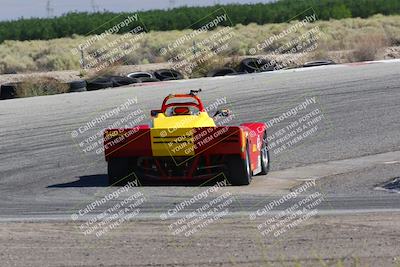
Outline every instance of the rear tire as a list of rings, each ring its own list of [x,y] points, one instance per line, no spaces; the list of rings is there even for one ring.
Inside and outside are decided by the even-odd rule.
[[[231,185],[236,186],[249,185],[251,180],[252,174],[250,166],[250,161],[249,152],[247,148],[246,150],[246,158],[244,159],[239,155],[233,155],[229,157],[228,162],[229,173],[228,177],[228,181],[229,181]]]
[[[267,133],[265,131],[263,139],[263,143],[262,148],[260,152],[261,164],[261,172],[258,174],[262,175],[266,175],[269,172],[270,168],[270,159],[268,147],[267,137]]]
[[[137,163],[137,159],[135,158],[113,158],[108,161],[108,181],[110,186],[121,186],[127,184],[127,182],[137,180],[137,175],[135,171],[135,168]]]

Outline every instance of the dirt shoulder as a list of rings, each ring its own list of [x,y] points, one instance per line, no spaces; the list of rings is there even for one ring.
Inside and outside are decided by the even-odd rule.
[[[3,266],[213,266],[294,266],[326,266],[332,264],[336,266],[400,266],[400,234],[398,230],[400,226],[400,214],[382,213],[376,214],[343,215],[315,217],[309,219],[278,237],[270,236],[262,237],[256,226],[264,221],[249,222],[248,218],[226,218],[212,224],[190,237],[172,235],[167,228],[171,221],[148,220],[132,221],[122,225],[99,238],[95,236],[84,236],[79,230],[78,226],[72,222],[58,223],[1,223],[0,234],[0,257]]]

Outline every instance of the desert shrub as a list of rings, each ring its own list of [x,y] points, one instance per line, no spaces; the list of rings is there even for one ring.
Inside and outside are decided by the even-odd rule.
[[[310,58],[310,60],[319,60],[330,59],[330,57],[328,51],[324,48],[322,47],[311,53]]]
[[[400,45],[400,16],[387,16],[377,15],[367,19],[360,18],[325,21],[319,21],[310,24],[274,42],[266,48],[257,52],[257,54],[266,54],[271,53],[276,49],[317,25],[325,38],[318,40],[319,47],[327,51],[352,50],[362,48],[360,41],[368,37],[359,37],[371,35],[372,40],[377,39],[373,36],[385,36],[387,40],[387,45]],[[71,50],[92,36],[87,37],[74,35],[73,38],[64,38],[45,41],[6,41],[0,45],[0,73],[65,70],[69,69],[80,70],[80,54],[72,55]],[[191,30],[175,31],[167,32],[148,32],[144,38],[138,41],[138,48],[121,58],[120,63],[128,65],[165,62],[192,46],[194,41],[197,43],[213,34],[214,31],[207,32],[185,42],[177,48],[164,55],[160,53],[160,50],[184,35],[191,33]],[[224,56],[244,56],[249,54],[249,49],[254,48],[256,44],[262,42],[274,34],[279,34],[296,22],[289,23],[258,25],[254,23],[249,25],[237,25],[232,28],[235,35],[229,42],[229,48]],[[103,47],[107,48],[108,44],[119,37],[119,35],[112,35],[97,42],[86,51],[84,55]],[[367,50],[374,52],[365,40]],[[363,50],[359,54],[367,54]],[[377,40],[380,47],[382,42]]]
[[[79,65],[77,61],[73,59],[73,57],[67,55],[59,54],[51,54],[49,55],[45,55],[47,56],[41,58],[36,61],[38,69],[43,70],[65,70],[78,69]]]
[[[400,44],[400,29],[399,25],[384,24],[383,27],[387,37],[388,41],[390,45],[399,46]]]
[[[17,97],[27,97],[47,95],[51,95],[65,93],[69,92],[69,88],[68,84],[62,83],[56,79],[49,77],[37,77],[35,78],[27,78],[21,82],[17,84],[17,89],[16,93]]]
[[[359,37],[355,42],[355,48],[354,50],[351,54],[350,52],[349,61],[353,62],[366,61],[375,60],[377,54],[380,49],[386,46],[388,42],[385,36],[381,34],[367,34],[369,35],[364,35]]]
[[[213,56],[213,57],[205,59],[206,58],[200,58],[200,60],[197,60],[193,62],[195,66],[189,70],[184,70],[186,69],[178,70],[182,72],[183,72],[185,76],[192,78],[197,78],[206,76],[210,70],[220,68],[224,66],[225,65],[225,61],[223,57],[219,56]]]
[[[94,69],[85,71],[85,76],[83,77],[87,80],[93,80],[100,77],[112,76],[119,75],[118,66],[120,65],[117,63],[104,68],[103,68],[97,71],[95,70]]]
[[[225,61],[224,67],[232,68],[237,70],[238,66],[239,66],[242,59],[237,55],[230,57],[229,59]]]

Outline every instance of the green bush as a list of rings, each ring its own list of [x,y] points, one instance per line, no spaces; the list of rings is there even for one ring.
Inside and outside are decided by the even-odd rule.
[[[400,0],[395,0],[282,0],[271,3],[246,5],[234,4],[221,6],[201,7],[182,7],[170,10],[154,10],[139,13],[139,21],[121,29],[120,33],[125,33],[140,25],[144,25],[147,30],[152,31],[182,30],[190,28],[194,29],[199,27],[217,13],[226,12],[229,17],[229,21],[225,22],[224,26],[240,24],[247,25],[251,23],[255,23],[260,25],[270,23],[283,23],[301,14],[310,14],[315,12],[320,20],[339,19],[351,17],[357,17],[366,18],[378,13],[386,15],[400,14]],[[71,37],[75,34],[86,35],[100,34],[117,24],[133,13],[117,13],[105,12],[92,14],[86,13],[70,13],[57,18],[39,19],[35,18],[12,21],[0,22],[0,43],[6,40],[45,40],[64,37]]]

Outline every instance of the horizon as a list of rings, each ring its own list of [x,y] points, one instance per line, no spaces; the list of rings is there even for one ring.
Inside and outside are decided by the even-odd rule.
[[[158,0],[147,0],[146,2],[125,0],[115,0],[111,2],[108,0],[72,0],[68,1],[62,0],[35,0],[34,4],[29,0],[0,0],[2,8],[0,11],[0,21],[8,21],[21,19],[58,17],[70,12],[88,12],[92,13],[97,12],[133,12],[160,9],[169,9],[184,6],[212,6],[218,4],[222,4],[222,5],[235,3],[242,4],[267,3],[272,2],[276,0],[202,0],[201,3],[195,0],[166,0],[162,1]]]

